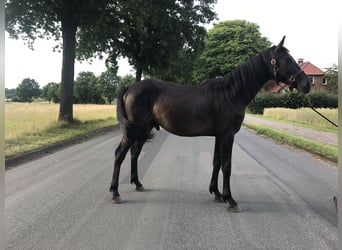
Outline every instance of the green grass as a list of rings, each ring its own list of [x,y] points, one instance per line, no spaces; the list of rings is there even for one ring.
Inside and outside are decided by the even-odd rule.
[[[79,136],[88,134],[99,129],[115,125],[117,123],[115,115],[115,105],[74,105],[74,114],[75,122],[69,125],[57,121],[59,105],[44,103],[5,103],[5,157],[8,158],[35,150],[71,139]]]
[[[243,125],[254,130],[259,134],[264,135],[271,138],[277,142],[299,148],[303,149],[309,152],[322,157],[323,158],[330,160],[337,163],[338,155],[338,147],[330,145],[325,145],[320,142],[300,137],[291,134],[287,132],[276,130],[262,125],[252,124],[245,124]]]

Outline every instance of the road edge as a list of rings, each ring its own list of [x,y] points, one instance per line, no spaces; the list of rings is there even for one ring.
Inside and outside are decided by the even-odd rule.
[[[273,137],[268,135],[269,134],[261,134],[257,132],[259,131],[255,129],[247,124],[243,124],[243,127],[248,130],[253,132],[259,136],[262,136],[271,140],[282,145],[292,149],[297,149],[301,150],[306,153],[319,160],[321,160],[329,163],[335,166],[337,166],[337,159],[332,158],[313,150],[307,148],[303,146],[295,145],[291,145],[285,142],[277,142]],[[300,137],[295,135],[295,136],[300,138]]]
[[[91,139],[97,136],[112,132],[119,130],[119,123],[114,125],[95,130],[85,134],[81,135],[53,144],[49,146],[37,149],[23,154],[5,159],[5,170],[9,170],[16,167],[21,164],[29,162],[43,157],[49,154],[52,154],[63,149],[74,145]]]

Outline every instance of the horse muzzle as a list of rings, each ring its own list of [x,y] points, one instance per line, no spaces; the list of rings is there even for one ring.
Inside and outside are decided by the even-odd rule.
[[[295,82],[297,81],[291,83],[289,86],[289,88],[291,91],[295,88],[300,92],[304,94],[309,93],[311,88],[311,82],[309,80],[305,79],[302,80],[298,82],[300,83]]]

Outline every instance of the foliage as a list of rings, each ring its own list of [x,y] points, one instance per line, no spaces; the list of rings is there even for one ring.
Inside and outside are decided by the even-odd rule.
[[[8,101],[19,101],[16,99],[18,99],[16,95],[16,89],[12,88],[14,89],[11,89],[5,88],[5,99]]]
[[[330,85],[330,91],[335,94],[339,93],[338,92],[338,66],[334,64],[332,67],[326,69],[324,76],[327,80],[329,85]]]
[[[212,78],[219,76],[237,67],[252,57],[268,48],[271,44],[266,38],[261,36],[258,25],[244,20],[235,20],[231,21],[224,21],[217,24],[210,30],[208,32],[206,37],[203,51],[197,61],[194,73],[194,80],[200,82],[205,79]]]
[[[118,95],[122,88],[129,86],[135,82],[135,78],[131,75],[129,74],[127,75],[126,75],[120,78],[120,80],[118,86],[116,90],[116,96]]]
[[[195,63],[196,59],[203,48],[203,45],[201,41],[193,50],[181,49],[177,52],[177,56],[170,61],[168,67],[164,69],[156,69],[150,73],[153,78],[157,78],[162,79],[166,81],[169,81],[184,85],[188,84],[196,84],[192,78],[192,73],[195,67]]]
[[[115,3],[108,5],[98,22],[94,22],[91,29],[81,29],[78,37],[79,41],[78,54],[79,58],[89,58],[96,54],[101,57],[106,53],[109,55],[107,59],[107,65],[113,68],[117,68],[116,61],[119,56],[127,57],[130,64],[134,66],[136,70],[136,81],[140,81],[142,73],[147,74],[159,74],[163,70],[167,69],[171,62],[175,61],[177,57],[177,52],[183,49],[187,51],[195,50],[196,46],[201,42],[205,34],[205,28],[199,25],[201,24],[208,23],[214,19],[215,15],[212,9],[216,0],[205,0],[201,1],[183,0],[178,1],[170,0],[161,1],[149,0],[145,1],[139,0],[128,0],[124,1],[115,1]]]
[[[91,104],[102,104],[106,103],[111,104],[116,97],[121,88],[125,86],[128,86],[135,82],[135,78],[131,75],[126,75],[122,77],[117,75],[117,72],[109,69],[99,76],[95,76],[92,72],[80,72],[75,81],[74,88],[74,103]],[[51,82],[45,86],[41,89],[41,97],[49,102],[58,103],[60,99],[60,84],[55,83]]]
[[[80,72],[74,84],[74,102],[83,104],[88,103],[102,104],[106,102],[105,101],[102,97],[101,89],[100,89],[97,78],[96,77],[93,72]]]
[[[59,83],[51,82],[42,88],[41,93],[41,97],[45,100],[47,100],[50,104],[51,100],[53,103],[59,103],[60,101],[60,85]]]
[[[107,71],[102,73],[98,78],[98,85],[101,90],[101,94],[104,99],[105,99],[107,103],[111,104],[114,99],[116,96],[116,90],[119,84],[121,77],[118,76],[116,71],[109,69]]]
[[[301,93],[294,91],[283,94],[276,94],[268,92],[259,92],[253,100],[249,104],[247,108],[249,112],[256,114],[262,114],[264,109],[264,108],[277,107],[293,108],[308,107],[311,105],[316,108],[337,108],[338,104],[338,96],[334,94],[323,91],[322,92],[316,91],[308,93],[310,94],[302,95]]]
[[[18,97],[19,101],[24,102],[32,102],[33,97],[38,97],[40,94],[40,89],[39,85],[34,79],[26,78],[22,80],[21,84],[19,84],[16,90],[16,94]]]
[[[57,44],[54,49],[62,48],[63,52],[61,87],[61,101],[59,113],[59,120],[63,121],[72,122],[73,118],[73,111],[72,107],[73,101],[74,64],[76,43],[76,32],[79,27],[85,29],[98,18],[107,4],[107,0],[92,0],[88,1],[78,0],[61,0],[57,1],[53,0],[7,0],[5,5],[6,15],[6,29],[12,38],[25,40],[30,48],[33,48],[34,41],[38,38],[54,39],[58,41],[62,38],[62,44]]]
[[[338,106],[338,96],[336,92],[336,94],[327,92],[325,91],[313,91],[307,95],[312,105],[317,108],[337,108]]]

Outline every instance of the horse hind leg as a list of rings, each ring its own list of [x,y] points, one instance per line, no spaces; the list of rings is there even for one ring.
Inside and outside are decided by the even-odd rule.
[[[138,158],[141,152],[143,146],[146,141],[147,140],[142,140],[140,141],[135,141],[132,146],[131,149],[131,181],[132,185],[134,183],[137,191],[144,191],[144,187],[143,186],[139,180],[138,175],[138,166],[137,161],[138,163]]]
[[[110,188],[110,192],[114,193],[113,194],[112,201],[114,203],[121,203],[122,201],[120,197],[120,195],[118,191],[119,181],[119,177],[121,165],[128,151],[131,146],[131,142],[124,138],[123,137],[119,145],[116,149],[115,152],[115,156],[114,167],[113,176]]]

